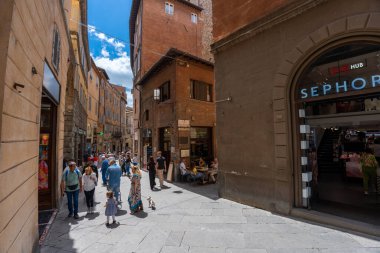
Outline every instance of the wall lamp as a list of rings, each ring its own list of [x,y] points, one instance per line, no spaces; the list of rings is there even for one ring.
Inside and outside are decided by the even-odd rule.
[[[154,101],[158,101],[156,102],[160,101],[160,89],[154,89],[154,92],[153,97]]]
[[[35,67],[32,67],[32,74],[34,75],[38,74],[38,73]]]
[[[220,100],[216,100],[215,103],[227,102],[231,102],[232,101],[232,97],[228,96],[230,97],[228,97],[225,99]]]

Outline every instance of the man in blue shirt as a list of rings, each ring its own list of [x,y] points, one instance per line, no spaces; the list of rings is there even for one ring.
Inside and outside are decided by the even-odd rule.
[[[103,185],[106,185],[107,184],[106,177],[106,173],[109,166],[108,155],[106,155],[105,154],[104,159],[101,166],[102,177]]]
[[[106,178],[108,178],[108,182],[110,190],[113,191],[115,197],[118,202],[119,200],[120,184],[122,173],[120,166],[116,164],[115,158],[114,157],[110,157],[109,160],[109,166],[106,173]]]

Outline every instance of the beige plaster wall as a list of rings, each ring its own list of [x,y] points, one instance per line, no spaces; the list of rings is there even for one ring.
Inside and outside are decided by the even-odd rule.
[[[59,70],[56,74],[61,86],[61,102],[58,108],[57,135],[57,160],[54,168],[57,172],[58,179],[62,170],[63,140],[63,116],[69,42],[65,28],[66,23],[63,17],[63,10],[60,0],[52,0],[30,1],[19,0],[11,1],[1,1],[0,8],[0,14],[5,13],[5,21],[9,21],[9,13],[12,15],[10,30],[8,34],[2,34],[5,30],[1,29],[1,39],[0,55],[6,56],[0,60],[6,62],[0,66],[0,84],[4,89],[4,99],[0,100],[2,104],[1,117],[1,132],[0,155],[1,164],[0,173],[0,252],[31,252],[38,241],[38,166],[39,144],[39,125],[42,85],[45,58],[50,65],[52,53],[52,43],[54,24],[58,27],[61,39],[61,59]],[[20,94],[12,87],[15,82],[25,85]],[[32,67],[36,68],[38,74],[32,75]],[[7,41],[7,46],[3,47],[3,41]]]

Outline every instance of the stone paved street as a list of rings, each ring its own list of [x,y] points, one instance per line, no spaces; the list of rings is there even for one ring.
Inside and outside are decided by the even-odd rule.
[[[326,253],[330,252],[355,253],[380,253],[380,242],[374,238],[371,239],[331,229],[290,218],[274,215],[269,212],[243,205],[217,197],[217,185],[190,185],[182,183],[174,184],[165,183],[169,188],[153,192],[149,188],[148,175],[143,171],[142,192],[145,210],[137,215],[130,215],[127,200],[130,185],[128,177],[122,177],[122,193],[123,205],[117,216],[117,224],[109,229],[105,225],[104,207],[105,197],[105,187],[97,186],[96,194],[97,210],[95,214],[86,216],[84,199],[82,193],[80,200],[80,219],[66,218],[68,213],[65,202],[52,226],[41,252],[45,253],[66,252],[103,252],[116,253],[120,252],[179,253],[183,252],[200,253],[214,252],[237,253]],[[146,199],[149,195],[153,197],[157,207],[156,211],[150,210]]]

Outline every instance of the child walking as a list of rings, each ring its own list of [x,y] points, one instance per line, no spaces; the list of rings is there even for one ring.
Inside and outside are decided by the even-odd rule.
[[[117,212],[117,203],[115,199],[114,200],[113,192],[111,191],[106,192],[107,200],[105,207],[106,207],[105,212],[106,217],[107,215],[107,221],[106,226],[109,226],[109,220],[110,216],[112,216],[113,222],[114,225],[116,223],[115,216]]]
[[[83,183],[84,191],[86,199],[87,209],[87,214],[89,214],[93,213],[94,209],[94,195],[95,187],[97,184],[97,178],[95,173],[93,172],[91,167],[89,166],[85,169],[85,173],[83,176]]]

